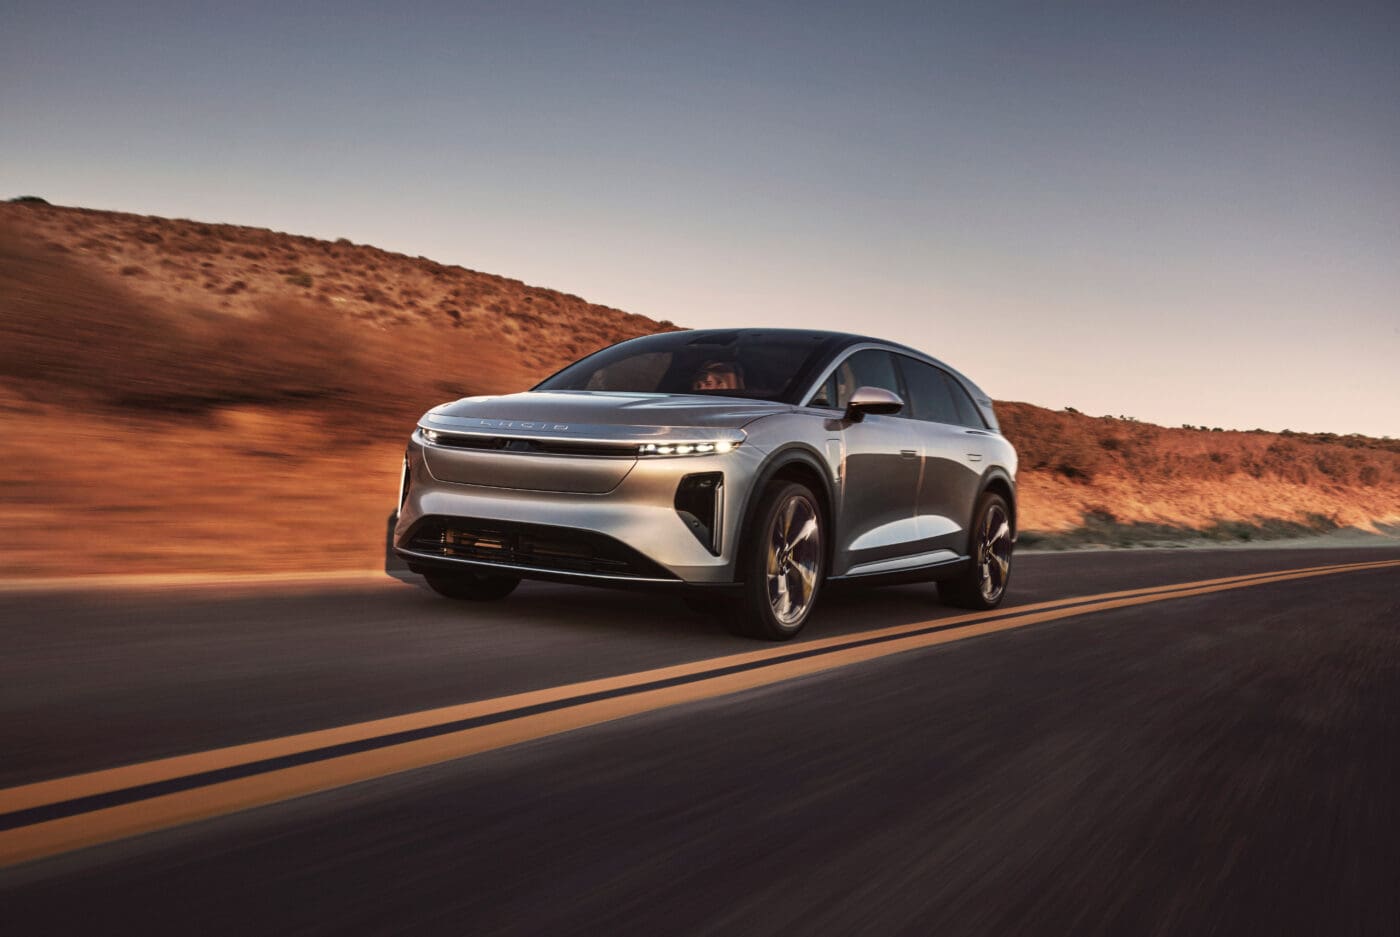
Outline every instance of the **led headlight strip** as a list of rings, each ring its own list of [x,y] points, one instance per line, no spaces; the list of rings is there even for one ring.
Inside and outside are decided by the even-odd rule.
[[[645,443],[640,445],[638,449],[639,456],[662,456],[723,454],[731,451],[738,443],[727,441],[716,441],[667,443]]]

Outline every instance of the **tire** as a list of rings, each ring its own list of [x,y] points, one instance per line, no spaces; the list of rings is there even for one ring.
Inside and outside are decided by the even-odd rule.
[[[1010,577],[1014,535],[1009,504],[1001,495],[988,491],[979,500],[974,513],[969,545],[970,567],[957,578],[938,582],[939,596],[945,604],[973,610],[990,610],[1000,605],[1005,596]]]
[[[753,521],[742,534],[740,573],[743,584],[740,597],[732,602],[728,610],[728,624],[733,631],[744,636],[775,641],[791,639],[803,628],[819,597],[826,571],[825,524],[818,499],[807,486],[795,482],[775,481],[767,487]]]
[[[506,598],[520,583],[520,577],[465,571],[431,571],[423,574],[428,586],[440,595],[451,599],[475,601],[492,601]]]

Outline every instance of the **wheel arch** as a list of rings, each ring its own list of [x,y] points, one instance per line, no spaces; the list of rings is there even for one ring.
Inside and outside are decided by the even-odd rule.
[[[775,481],[794,481],[806,485],[817,498],[824,522],[825,538],[824,547],[826,572],[830,571],[834,548],[835,493],[833,484],[822,454],[813,448],[800,443],[791,445],[770,454],[761,465],[746,495],[741,511],[737,537],[739,548],[736,552],[734,568],[736,582],[742,580],[749,549],[747,534],[761,505],[763,492]]]
[[[976,501],[980,501],[983,496],[989,492],[1001,495],[1008,503],[1013,539],[1013,543],[1018,531],[1018,514],[1014,480],[1006,470],[997,465],[985,471],[980,483]],[[969,530],[976,520],[974,516],[970,521]],[[975,514],[977,504],[973,503],[973,510]]]

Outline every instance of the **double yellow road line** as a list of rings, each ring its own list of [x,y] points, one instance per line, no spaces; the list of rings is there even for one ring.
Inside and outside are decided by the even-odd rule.
[[[907,651],[1075,616],[1279,582],[1367,570],[1400,567],[1400,559],[1313,567],[1062,599],[991,612],[964,614],[556,687],[88,773],[0,790],[0,867],[10,865],[418,768],[629,716],[741,691]]]

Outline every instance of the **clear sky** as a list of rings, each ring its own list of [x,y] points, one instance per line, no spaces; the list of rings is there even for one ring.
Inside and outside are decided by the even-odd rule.
[[[996,397],[1160,422],[1400,435],[1400,5],[1331,3],[782,3],[364,3],[67,3],[7,0],[0,21],[0,197],[31,193],[64,204],[254,225],[374,245],[513,277],[682,325],[800,325],[870,333],[917,345],[965,371]]]

